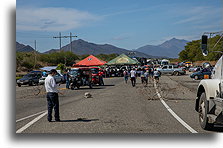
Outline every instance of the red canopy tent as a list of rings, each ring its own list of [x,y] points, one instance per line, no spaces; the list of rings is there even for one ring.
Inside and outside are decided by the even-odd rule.
[[[106,62],[101,60],[92,55],[89,56],[81,61],[75,64],[74,66],[100,66],[106,64],[104,63],[108,63]]]

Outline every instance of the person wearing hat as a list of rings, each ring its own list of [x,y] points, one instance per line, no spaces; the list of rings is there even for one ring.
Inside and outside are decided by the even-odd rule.
[[[54,69],[52,69],[47,77],[46,76],[45,83],[45,87],[47,94],[47,102],[48,110],[48,114],[47,118],[50,123],[52,120],[52,111],[54,108],[55,116],[54,114],[55,120],[56,121],[60,121],[59,110],[59,103],[58,94],[57,85],[55,80],[54,77],[57,73],[58,72]]]

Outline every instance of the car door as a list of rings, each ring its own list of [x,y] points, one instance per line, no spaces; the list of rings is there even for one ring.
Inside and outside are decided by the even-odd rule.
[[[211,75],[211,72],[209,70],[205,69],[203,69],[202,72],[202,79],[209,79]]]
[[[168,73],[167,66],[163,66],[162,68],[162,72],[163,74],[167,74]]]
[[[58,83],[61,81],[60,75],[57,73],[54,77],[54,78],[57,84]]]
[[[169,65],[167,70],[168,74],[172,74],[173,72],[173,66],[171,65]]]

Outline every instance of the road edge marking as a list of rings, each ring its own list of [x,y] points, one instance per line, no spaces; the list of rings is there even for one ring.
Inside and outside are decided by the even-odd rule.
[[[156,93],[159,98],[161,102],[164,106],[175,119],[179,122],[187,129],[192,133],[199,133],[191,127],[177,115],[167,104],[163,99],[159,92],[155,81],[154,80],[154,85],[156,92]]]
[[[47,111],[42,111],[40,112],[39,112],[35,114],[30,115],[26,117],[16,120],[16,123],[24,120],[32,117],[43,113]]]
[[[16,133],[21,133],[29,127],[39,120],[47,114],[48,112],[47,111],[45,112],[34,119],[21,128],[16,131]]]

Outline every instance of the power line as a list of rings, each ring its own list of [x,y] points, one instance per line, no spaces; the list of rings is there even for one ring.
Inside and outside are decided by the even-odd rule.
[[[70,50],[72,53],[72,37],[78,37],[76,36],[72,36],[72,33],[70,31],[70,36],[61,36],[61,32],[59,32],[59,36],[53,37],[54,38],[59,38],[60,50],[61,52],[61,39],[64,38],[70,38]]]

